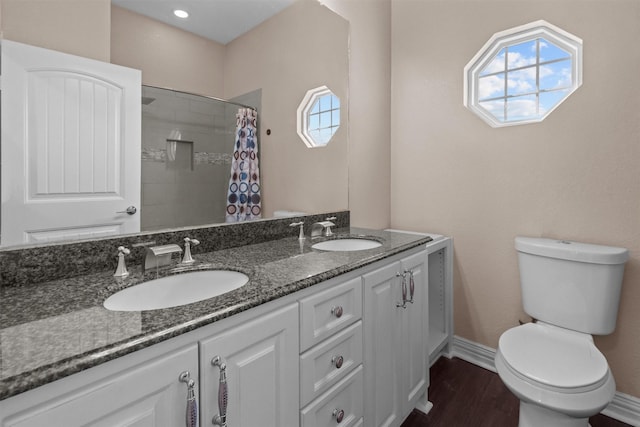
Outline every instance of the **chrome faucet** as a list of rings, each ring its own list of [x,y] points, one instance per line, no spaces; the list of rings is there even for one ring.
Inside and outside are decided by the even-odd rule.
[[[125,277],[129,275],[126,265],[125,260],[125,255],[130,255],[130,250],[122,245],[117,248],[118,252],[118,264],[115,272],[113,277]]]
[[[333,234],[331,227],[336,225],[330,221],[320,221],[322,222],[317,222],[312,225],[311,232],[311,238],[324,236],[328,237]]]
[[[183,239],[185,243],[184,255],[181,263],[184,264],[190,264],[195,262],[196,261],[192,258],[191,251],[191,245],[195,246],[201,243],[199,242],[201,241],[187,237]]]
[[[182,253],[182,248],[174,243],[166,245],[147,247],[145,259],[143,263],[143,273],[151,269],[154,269],[165,266],[170,265],[173,253]]]

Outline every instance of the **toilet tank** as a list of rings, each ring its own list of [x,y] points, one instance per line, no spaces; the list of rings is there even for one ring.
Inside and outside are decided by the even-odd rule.
[[[628,259],[628,249],[542,238],[516,237],[515,244],[518,255],[523,304],[525,312],[535,319],[569,329],[589,334],[604,335],[612,333],[615,328],[625,264]]]

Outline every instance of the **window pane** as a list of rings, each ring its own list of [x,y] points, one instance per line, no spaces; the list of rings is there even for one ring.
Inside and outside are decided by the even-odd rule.
[[[566,58],[570,58],[570,53],[550,42],[545,39],[540,39],[540,62],[544,62],[559,59]]]
[[[511,46],[509,46],[507,55],[508,63],[508,70],[534,64],[536,63],[536,40],[533,40]]]
[[[571,59],[550,64],[547,64],[540,67],[540,90],[546,90],[558,88],[572,87]]]
[[[321,132],[321,139],[323,143],[323,144],[327,144],[333,135],[332,128],[326,128],[328,129],[323,129],[319,132]]]
[[[319,100],[316,100],[313,105],[311,111],[311,113],[319,113],[320,109],[320,104]]]
[[[504,74],[499,74],[495,75],[484,77],[479,78],[478,85],[478,96],[479,100],[481,100],[498,97],[505,97],[504,88]]]
[[[479,105],[481,107],[491,114],[499,121],[504,121],[504,100],[499,100],[483,102],[480,102]]]
[[[503,48],[489,64],[481,70],[480,75],[481,76],[498,72],[504,71],[505,67],[505,49]]]
[[[568,89],[564,90],[549,92],[544,92],[539,95],[539,102],[540,114],[545,114],[554,108],[558,104],[563,101],[565,97],[570,93]]]
[[[340,101],[338,97],[334,95],[332,95],[332,109],[339,109],[340,107]]]
[[[538,117],[537,98],[534,94],[533,95],[525,96],[507,99],[507,112],[506,121],[514,121],[530,119],[534,119]]]
[[[333,110],[332,113],[332,126],[338,126],[340,123],[340,110]]]
[[[320,128],[327,128],[331,126],[331,112],[329,111],[321,113],[320,118]]]
[[[317,129],[320,127],[319,114],[313,114],[309,115],[308,129],[313,130],[313,129]]]
[[[326,111],[331,109],[331,95],[324,95],[319,99],[320,103],[320,110],[322,111]]]
[[[536,82],[536,67],[530,67],[522,70],[508,72],[507,77],[508,78],[507,85],[507,91],[509,96],[535,92],[537,91]]]

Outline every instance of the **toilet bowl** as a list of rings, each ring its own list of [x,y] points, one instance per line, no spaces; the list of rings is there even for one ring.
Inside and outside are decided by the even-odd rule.
[[[595,346],[590,335],[563,329],[543,323],[530,323],[507,330],[501,337],[495,359],[495,363],[498,374],[509,390],[520,399],[520,427],[546,426],[563,427],[588,427],[588,418],[598,413],[608,405],[615,393],[615,382],[605,358]]]
[[[518,256],[523,305],[526,313],[539,320],[506,330],[500,337],[495,359],[496,370],[507,388],[520,399],[519,427],[588,427],[588,418],[598,413],[610,403],[615,393],[615,382],[605,357],[594,344],[592,334],[609,335],[615,328],[624,269],[628,256],[627,249],[550,239],[518,237],[515,242]]]

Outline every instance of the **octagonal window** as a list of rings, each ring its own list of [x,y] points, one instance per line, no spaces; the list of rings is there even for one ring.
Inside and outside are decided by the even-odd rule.
[[[582,84],[582,40],[544,21],[537,21],[532,23],[495,34],[465,67],[465,80],[464,105],[492,126],[497,127],[538,122],[546,117]]]
[[[340,99],[325,86],[322,86],[308,91],[302,101],[298,109],[297,128],[298,134],[306,145],[311,148],[326,146],[330,141],[340,125]]]

